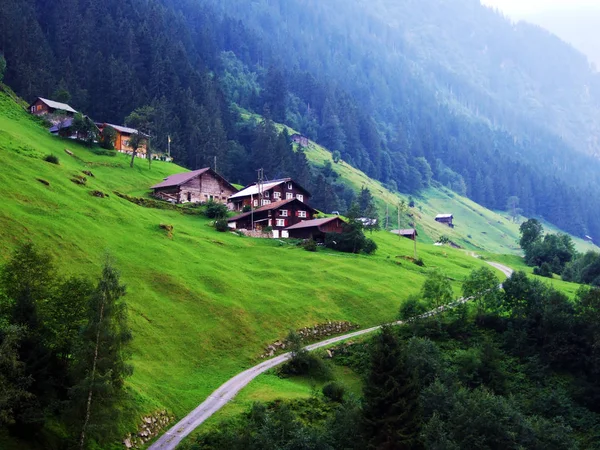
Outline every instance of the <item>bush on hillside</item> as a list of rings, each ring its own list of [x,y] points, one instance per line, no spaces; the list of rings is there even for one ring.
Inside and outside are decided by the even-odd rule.
[[[222,219],[217,219],[214,224],[216,230],[220,232],[225,232],[229,230],[227,219],[221,218]]]
[[[212,219],[223,219],[227,217],[228,210],[226,205],[218,203],[213,200],[211,200],[205,203],[205,217]]]
[[[534,274],[540,276],[549,278],[553,278],[553,273],[552,268],[550,264],[546,262],[545,262],[539,267],[535,267],[533,271]]]
[[[59,159],[56,155],[51,154],[47,154],[44,159],[45,161],[53,164],[58,165],[60,164]]]
[[[242,210],[243,213],[250,212],[252,209],[253,208],[249,205],[245,205]]]
[[[370,255],[371,254],[375,253],[377,249],[377,245],[372,239],[366,238],[362,251],[366,254]]]
[[[301,376],[306,375],[320,379],[332,379],[331,371],[322,359],[315,355],[308,352],[303,346],[302,338],[297,332],[292,330],[288,335],[286,339],[287,346],[290,350],[291,354],[290,360],[279,369],[280,376]]]
[[[324,396],[330,400],[338,403],[342,402],[345,394],[345,388],[340,384],[334,381],[327,384],[322,388],[322,392]]]
[[[364,235],[361,223],[355,220],[351,220],[350,222],[344,225],[342,233],[327,233],[325,236],[325,246],[334,250],[349,253],[359,253],[363,252],[367,254],[372,254],[377,250],[377,246],[375,242],[368,238]]]
[[[316,241],[315,242],[312,238],[307,240],[305,240],[302,244],[303,249],[310,252],[316,252],[318,249]]]

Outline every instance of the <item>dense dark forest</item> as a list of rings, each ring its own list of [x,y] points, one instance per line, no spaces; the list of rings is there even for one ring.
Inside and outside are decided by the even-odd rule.
[[[5,81],[26,99],[42,96],[63,98],[95,119],[121,123],[133,109],[150,104],[155,110],[153,148],[164,151],[168,134],[173,137],[172,152],[177,161],[191,168],[210,165],[218,157],[219,171],[235,182],[252,182],[256,168],[265,167],[269,179],[290,174],[315,192],[328,185],[328,200],[314,199],[322,209],[349,207],[353,195],[323,173],[311,171],[302,155],[283,145],[272,126],[241,121],[236,105],[295,127],[392,189],[414,194],[436,181],[490,208],[505,209],[507,198],[517,196],[525,215],[537,215],[576,235],[600,235],[600,189],[596,175],[600,162],[574,150],[573,141],[585,142],[594,151],[592,136],[598,79],[590,74],[582,55],[536,27],[510,25],[505,19],[469,0],[459,1],[448,10],[432,0],[424,2],[344,2],[288,1],[136,0],[96,2],[91,0],[6,0],[0,6],[0,49],[8,60]],[[537,56],[545,46],[554,49],[550,62]],[[534,81],[537,88],[525,96],[525,86]]]
[[[598,289],[582,288],[574,301],[522,272],[513,274],[500,290],[494,273],[485,268],[473,272],[463,285],[464,294],[475,297],[473,306],[463,305],[437,316],[415,319],[413,313],[438,305],[426,300],[406,301],[401,308],[401,318],[410,321],[405,327],[384,327],[378,336],[363,342],[334,347],[331,362],[311,362],[309,374],[315,380],[328,380],[327,368],[334,364],[350,367],[360,375],[363,383],[361,401],[357,400],[337,381],[327,383],[309,399],[255,404],[250,411],[200,435],[190,448],[197,449],[366,449],[560,449],[597,448],[600,429],[598,398],[600,393],[598,352],[594,344],[600,331],[598,308],[600,298]],[[422,298],[430,291],[439,293],[449,281],[433,274],[423,287]],[[297,353],[296,359],[307,357]]]

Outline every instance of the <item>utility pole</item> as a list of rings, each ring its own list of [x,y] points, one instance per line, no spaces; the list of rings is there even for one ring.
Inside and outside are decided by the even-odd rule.
[[[398,234],[399,240],[401,239],[400,230],[400,214],[401,216],[400,207],[400,202],[398,205]]]
[[[168,136],[168,157],[172,156],[171,155],[170,150],[171,152],[170,148],[171,144],[171,138],[169,134]]]
[[[389,229],[389,204],[386,203],[386,217],[385,230],[388,231]]]
[[[217,157],[215,154],[214,159],[214,171],[217,172]]]
[[[414,232],[414,257],[415,261],[416,261],[418,257],[417,252],[417,237],[416,216],[417,218],[416,212],[415,212],[413,224]]]

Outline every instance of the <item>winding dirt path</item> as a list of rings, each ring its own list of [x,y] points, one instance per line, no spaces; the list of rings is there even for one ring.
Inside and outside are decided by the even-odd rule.
[[[257,365],[235,376],[222,385],[203,402],[164,434],[153,444],[149,448],[149,450],[172,450],[188,435],[232,399],[237,393],[251,382],[254,378],[270,369],[283,363],[291,357],[290,353],[285,353]],[[343,335],[312,344],[305,347],[309,351],[350,339],[379,330],[382,326],[377,326]],[[512,276],[513,270],[499,263],[487,262],[493,267],[501,271],[508,277]],[[436,314],[451,305],[429,312],[424,316],[430,316]],[[460,299],[452,305],[456,305],[465,302],[469,299]],[[398,321],[390,325],[402,325],[404,322]]]

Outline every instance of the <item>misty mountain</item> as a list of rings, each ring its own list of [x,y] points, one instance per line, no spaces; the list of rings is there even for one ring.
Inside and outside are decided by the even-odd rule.
[[[598,38],[598,30],[600,30],[600,7],[594,8],[579,8],[571,10],[555,10],[543,11],[533,14],[524,15],[518,18],[523,20],[540,26],[559,36],[564,41],[571,44],[577,49],[586,55],[597,68],[600,68],[600,41]]]

